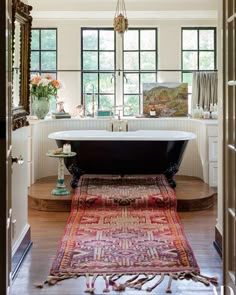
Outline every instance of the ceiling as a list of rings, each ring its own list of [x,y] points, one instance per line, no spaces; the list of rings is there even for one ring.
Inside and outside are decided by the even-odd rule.
[[[216,20],[218,8],[217,5],[219,1],[215,0],[141,0],[125,0],[125,3],[128,19],[144,19],[148,20],[153,19],[167,19],[171,20],[178,19],[201,19]],[[113,19],[116,8],[117,0],[37,0],[28,0],[28,4],[33,6],[32,15],[34,19],[82,19]]]
[[[141,0],[125,0],[126,10],[129,11],[148,11],[179,10],[217,10],[217,0]],[[50,0],[28,0],[28,3],[33,6],[34,11],[97,11],[115,11],[117,0]]]

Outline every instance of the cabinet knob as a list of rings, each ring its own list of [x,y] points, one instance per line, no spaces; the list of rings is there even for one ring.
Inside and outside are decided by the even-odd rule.
[[[19,157],[12,157],[12,164],[15,163],[20,164],[18,165],[22,165],[24,163],[24,159],[23,159],[22,155],[17,156]]]

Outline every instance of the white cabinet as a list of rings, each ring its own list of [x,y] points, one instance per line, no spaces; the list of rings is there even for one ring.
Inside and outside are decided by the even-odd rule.
[[[208,143],[209,163],[209,185],[212,187],[217,187],[218,175],[217,171],[218,169],[218,130],[217,126],[208,126]]]

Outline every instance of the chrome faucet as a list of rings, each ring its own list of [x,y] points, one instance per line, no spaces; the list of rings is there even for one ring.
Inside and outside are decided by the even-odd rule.
[[[129,108],[127,109],[132,110],[132,107],[128,105],[114,105],[111,109],[111,113],[114,108],[114,110],[113,119],[116,115],[117,116],[117,120],[112,120],[111,123],[111,131],[128,131],[128,124],[127,120],[121,120],[121,112],[123,112],[125,108]]]
[[[132,107],[128,105],[115,105],[111,107],[111,112],[114,108],[114,116],[117,116],[117,119],[120,120],[121,118],[121,112],[123,112],[125,108],[129,108],[127,109],[132,110]],[[117,112],[118,110],[118,114]]]

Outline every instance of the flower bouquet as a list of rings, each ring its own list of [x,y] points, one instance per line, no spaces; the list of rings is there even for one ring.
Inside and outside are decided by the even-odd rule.
[[[50,101],[55,100],[57,96],[57,91],[62,87],[62,83],[48,74],[47,74],[43,76],[37,75],[33,76],[30,82],[30,91],[32,98],[32,109],[34,113],[38,118],[39,119],[44,119],[47,114],[48,114],[50,107]]]
[[[47,74],[43,76],[37,75],[33,76],[31,80],[31,86],[30,90],[32,97],[37,98],[38,100],[42,99],[50,101],[51,98],[54,97],[53,98],[57,96],[57,92],[59,88],[61,88],[62,85],[61,84],[58,80],[53,78],[50,74]]]

